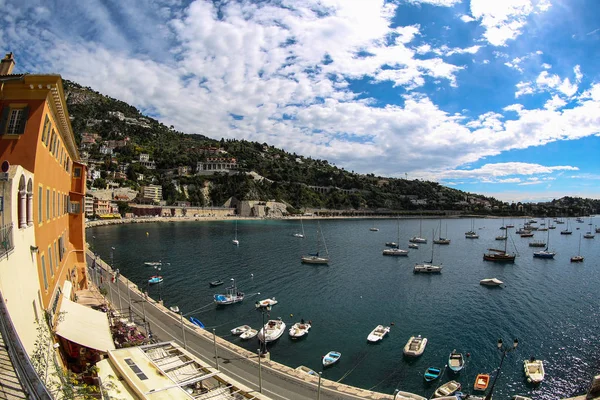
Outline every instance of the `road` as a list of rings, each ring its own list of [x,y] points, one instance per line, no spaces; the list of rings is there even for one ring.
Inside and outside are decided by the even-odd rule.
[[[126,313],[130,310],[139,317],[134,320],[141,323],[145,320],[153,338],[159,341],[173,341],[183,346],[202,361],[216,367],[234,380],[258,392],[262,389],[261,393],[275,400],[314,400],[394,399],[393,396],[352,387],[324,379],[321,380],[320,391],[317,378],[311,379],[315,382],[308,382],[285,372],[288,368],[280,364],[262,359],[259,367],[258,356],[215,336],[211,333],[196,327],[178,314],[166,308],[151,298],[147,298],[130,282],[123,276],[113,281],[109,266],[98,258],[94,261],[94,257],[87,253],[88,271],[91,281],[99,287],[104,284],[109,290],[107,297],[115,308],[122,310]],[[402,392],[395,398],[400,399],[423,399],[422,397]],[[215,360],[215,350],[218,355],[218,366]],[[259,369],[261,378],[259,383]],[[182,324],[185,330],[183,334]]]

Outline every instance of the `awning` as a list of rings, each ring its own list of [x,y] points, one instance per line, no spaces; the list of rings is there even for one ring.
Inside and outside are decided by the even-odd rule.
[[[70,341],[89,348],[105,352],[116,349],[115,348],[110,329],[107,314],[92,309],[74,302],[63,296],[56,329],[56,334]]]

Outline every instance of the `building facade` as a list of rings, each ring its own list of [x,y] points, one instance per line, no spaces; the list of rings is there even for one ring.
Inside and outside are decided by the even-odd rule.
[[[162,187],[159,185],[146,185],[148,186],[144,186],[141,188],[141,192],[143,199],[145,199],[152,200],[155,204],[159,204],[162,199]]]
[[[68,279],[75,288],[85,288],[87,284],[85,257],[84,209],[86,166],[81,163],[67,110],[61,76],[54,75],[12,74],[13,54],[7,54],[0,69],[0,161],[7,171],[2,176],[4,189],[1,216],[3,242],[9,243],[0,262],[0,288],[15,326],[27,351],[32,351],[35,340],[35,323],[47,312],[52,316],[55,312],[63,283]]]

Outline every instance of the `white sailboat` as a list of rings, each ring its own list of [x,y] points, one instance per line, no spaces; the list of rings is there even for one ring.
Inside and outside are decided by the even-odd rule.
[[[409,242],[414,243],[427,243],[427,239],[422,237],[422,218],[420,218],[420,223],[419,236],[415,236],[410,239],[409,238]]]
[[[301,233],[294,233],[293,236],[299,238],[304,238],[305,236],[303,224],[302,217],[300,217],[301,227]]]
[[[399,218],[398,220],[397,237],[397,241],[392,248],[386,249],[383,250],[383,255],[394,256],[408,256],[408,251],[399,248],[400,238],[400,231]]]
[[[329,256],[328,252],[322,232],[320,228],[320,224],[318,221],[318,225],[316,239],[316,253],[301,256],[301,262],[308,264],[329,264]],[[324,249],[327,256],[321,256],[319,249],[319,238],[321,238],[323,242]]]
[[[474,221],[472,218],[471,225],[471,230],[465,233],[465,238],[471,239],[475,239],[479,238],[479,236],[474,230]]]
[[[236,246],[239,246],[239,241],[237,237],[237,219],[235,222],[235,236],[233,240],[232,239],[232,243]]]
[[[446,237],[442,237],[441,234],[441,228],[442,226],[441,221],[442,223],[441,219],[440,219],[438,239],[433,239],[433,243],[435,244],[442,245],[448,245],[451,243],[450,239],[447,238],[447,225],[446,226],[446,233],[445,235]]]
[[[431,259],[429,262],[425,262],[421,264],[416,264],[414,267],[413,272],[416,273],[441,273],[442,267],[441,265],[434,265],[433,262],[433,242],[432,244],[432,248]],[[432,233],[432,237],[434,235],[433,231]]]

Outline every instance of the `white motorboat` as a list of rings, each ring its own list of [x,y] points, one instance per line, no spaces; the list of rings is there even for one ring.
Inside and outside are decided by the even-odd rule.
[[[380,230],[379,229],[379,228],[373,227],[368,230],[373,231],[375,232]]]
[[[265,325],[260,331],[258,335],[259,340],[266,343],[274,341],[278,339],[282,335],[286,328],[286,324],[280,319],[275,320],[269,320]]]
[[[235,222],[235,236],[233,240],[232,239],[232,243],[236,246],[239,246],[239,242],[240,243],[237,237],[237,219]]]
[[[301,322],[298,322],[293,325],[292,326],[289,330],[289,336],[293,339],[298,339],[305,336],[307,334],[311,327],[311,322],[306,323],[302,320]]]
[[[524,360],[524,370],[528,383],[539,383],[543,381],[545,376],[544,366],[542,360],[537,360],[533,357],[528,360]]]
[[[240,335],[250,329],[251,329],[251,327],[247,325],[243,325],[235,328],[231,329],[231,333],[234,335]]]
[[[408,247],[414,249],[418,249],[419,247],[419,245],[415,243],[410,243],[409,242]]]
[[[498,286],[503,284],[503,281],[500,280],[496,278],[486,278],[481,280],[480,281],[480,285],[491,286]]]
[[[162,266],[162,262],[160,261],[156,262],[145,262],[143,263],[147,266],[157,267],[158,266]]]
[[[243,340],[247,340],[255,337],[258,333],[259,332],[255,329],[251,328],[241,333],[240,338]]]
[[[272,306],[278,303],[274,296],[273,298],[261,300],[256,302],[255,305],[256,309],[257,308]]]
[[[388,249],[384,249],[382,253],[383,255],[394,256],[408,256],[408,250],[405,250],[397,248],[390,248]]]
[[[417,357],[423,354],[424,351],[427,344],[427,338],[422,338],[421,335],[416,336],[412,336],[408,341],[404,347],[403,351],[404,355],[409,356]]]
[[[227,305],[236,303],[241,302],[244,298],[244,293],[239,291],[235,283],[235,279],[232,278],[233,283],[232,286],[226,289],[227,293],[225,294],[214,294],[214,302],[218,305]]]
[[[374,343],[380,341],[389,333],[390,329],[390,327],[384,327],[383,325],[379,325],[371,331],[367,338],[368,342]]]
[[[425,264],[416,264],[414,267],[413,272],[416,273],[441,273],[442,267],[441,265],[436,265],[424,263]]]
[[[436,398],[447,396],[450,396],[455,393],[461,388],[461,384],[458,382],[453,380],[446,383],[441,386],[435,391],[434,396]]]
[[[314,376],[318,376],[318,373],[311,369],[305,366],[301,365],[294,369],[297,371],[310,375]]]
[[[330,351],[323,357],[322,362],[323,366],[326,367],[330,366],[338,362],[341,357],[341,353],[334,351]]]

